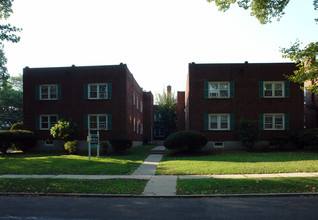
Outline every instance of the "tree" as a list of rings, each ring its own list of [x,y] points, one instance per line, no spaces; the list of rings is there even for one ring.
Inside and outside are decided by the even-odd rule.
[[[5,88],[7,85],[9,77],[9,74],[6,67],[7,60],[5,56],[4,50],[4,46],[3,41],[7,41],[9,42],[16,43],[20,41],[20,37],[16,35],[15,36],[15,32],[20,32],[21,30],[22,29],[16,27],[9,24],[3,24],[1,25],[0,26],[0,72],[1,88]],[[13,12],[12,7],[11,9],[13,0],[0,0],[0,19],[7,19]]]
[[[177,103],[175,95],[169,91],[165,91],[164,89],[162,94],[157,94],[156,97],[156,103],[158,104],[158,108],[155,113],[155,114],[160,116],[158,121],[163,129],[165,130],[165,135],[166,137],[170,134],[176,131],[176,122],[177,118],[176,113]]]
[[[251,16],[255,16],[260,22],[261,24],[265,24],[271,22],[272,18],[278,17],[277,18],[278,21],[284,14],[284,10],[287,5],[289,2],[289,0],[206,0],[209,2],[214,2],[218,6],[220,11],[227,11],[230,7],[231,4],[233,4],[237,3],[239,7],[240,7],[246,10],[249,9],[251,10]],[[317,0],[313,1],[316,2]]]
[[[318,86],[317,82],[318,74],[317,62],[318,56],[318,42],[313,42],[301,49],[299,41],[297,41],[288,48],[282,48],[281,50],[283,58],[289,58],[293,61],[295,61],[298,68],[294,71],[294,75],[287,78],[291,81],[302,84],[307,81],[311,81],[312,85],[305,86],[304,88],[314,93],[318,94]],[[225,11],[229,9],[231,4],[237,3],[239,7],[246,9],[244,10],[251,9],[251,16],[255,16],[259,20],[261,24],[266,24],[271,22],[273,17],[274,19],[276,16],[278,21],[284,14],[284,9],[288,4],[290,0],[206,0],[209,2],[214,2],[218,6],[220,11]],[[313,0],[313,5],[314,9],[318,11],[318,0]],[[318,23],[318,17],[314,20]]]
[[[0,90],[0,122],[1,124],[0,129],[10,129],[10,127],[15,123],[24,121],[23,120],[23,101],[22,80],[22,76],[20,75],[21,76],[9,78],[9,80],[6,85],[6,86],[1,89]]]

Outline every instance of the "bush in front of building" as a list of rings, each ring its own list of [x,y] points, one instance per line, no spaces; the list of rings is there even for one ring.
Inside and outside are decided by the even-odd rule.
[[[164,146],[168,149],[172,149],[178,151],[182,151],[191,152],[199,150],[205,146],[207,142],[207,140],[206,136],[199,132],[193,131],[181,131],[170,134],[164,141]]]
[[[116,137],[109,139],[109,141],[115,153],[121,155],[125,154],[129,148],[130,149],[132,146],[132,142],[129,138],[125,137]]]
[[[79,150],[79,142],[76,140],[72,141],[67,141],[64,145],[64,147],[65,151],[71,154],[78,154]]]
[[[102,155],[107,155],[109,147],[109,143],[106,141],[102,141],[100,142],[100,146],[102,153],[101,151]]]
[[[291,137],[292,141],[296,144],[298,148],[302,149],[306,148],[316,150],[318,149],[318,128],[313,128],[311,129],[306,129],[300,130],[292,134]]]
[[[16,122],[18,123],[14,123],[11,127],[10,129],[11,131],[16,130],[24,130],[24,126],[23,122]]]
[[[50,130],[51,135],[55,138],[58,139],[65,141],[68,141],[75,140],[80,131],[78,125],[71,120],[69,122],[62,119],[63,120],[59,120],[58,123],[53,126]]]
[[[258,128],[257,130],[255,126],[256,122],[257,121],[242,119],[244,118],[240,118],[238,131],[237,129],[236,133],[238,134],[239,138],[239,139],[248,150],[253,150],[259,136]]]
[[[0,151],[4,154],[6,154],[8,149],[20,150],[24,152],[24,153],[29,151],[35,144],[36,143],[36,139],[34,133],[30,131],[24,130],[19,130],[15,131],[15,130],[10,131],[4,130],[5,131],[0,131]]]

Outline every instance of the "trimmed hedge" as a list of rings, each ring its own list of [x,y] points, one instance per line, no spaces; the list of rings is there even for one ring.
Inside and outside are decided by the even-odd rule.
[[[127,150],[131,148],[132,146],[132,142],[129,138],[125,137],[113,137],[115,138],[111,138],[109,141],[113,148],[115,153],[118,154],[125,154]]]
[[[24,130],[14,130],[10,131],[6,130],[2,130],[1,132],[0,130],[0,151],[4,154],[6,154],[6,151],[10,148],[17,150],[21,150],[25,152],[29,151],[35,144],[36,143],[36,139],[34,133],[30,131]]]
[[[164,142],[164,146],[169,149],[173,149],[179,151],[185,151],[190,152],[194,151],[199,150],[205,146],[207,142],[207,140],[206,136],[199,132],[193,131],[180,131],[171,134],[166,138]]]
[[[16,130],[24,130],[24,126],[23,122],[16,122],[18,123],[14,123],[11,127],[10,129],[11,131]]]

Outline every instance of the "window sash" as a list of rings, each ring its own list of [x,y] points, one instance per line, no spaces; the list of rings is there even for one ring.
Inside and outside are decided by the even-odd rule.
[[[56,115],[40,115],[40,130],[50,130],[52,126],[53,127],[56,123],[57,125],[58,120],[58,116]]]
[[[284,82],[264,82],[264,97],[284,97]]]
[[[209,130],[230,130],[230,115],[228,114],[210,114],[209,121]]]
[[[229,98],[230,90],[230,83],[228,82],[210,82],[209,85],[209,98]]]
[[[40,99],[43,100],[56,100],[58,99],[58,95],[57,93],[58,89],[57,85],[40,85]]]
[[[105,83],[103,84],[90,84],[88,85],[89,91],[88,90],[89,97],[87,98],[92,99],[107,99],[107,84]]]
[[[89,121],[88,126],[89,124],[89,129],[94,130],[106,130],[107,128],[107,116],[106,114],[104,115],[89,115]]]
[[[285,128],[284,123],[285,125],[285,119],[284,114],[264,114],[264,130],[284,130]]]

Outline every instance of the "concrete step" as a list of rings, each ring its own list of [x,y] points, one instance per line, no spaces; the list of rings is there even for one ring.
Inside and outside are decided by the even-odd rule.
[[[150,151],[150,154],[164,154],[165,152],[165,147],[163,146],[159,146],[154,148]]]

